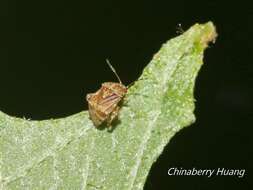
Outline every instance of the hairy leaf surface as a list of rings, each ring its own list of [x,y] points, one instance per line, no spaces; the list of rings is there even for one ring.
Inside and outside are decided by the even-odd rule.
[[[165,43],[144,70],[141,76],[129,90],[119,115],[119,120],[115,125],[115,129],[111,132],[96,129],[92,124],[86,111],[64,118],[39,121],[33,121],[12,117],[0,112],[0,189],[12,190],[29,189],[33,190],[40,189],[77,189],[134,190],[143,189],[147,175],[151,167],[175,133],[184,127],[188,126],[195,121],[193,92],[195,79],[202,64],[203,52],[210,41],[214,41],[216,34],[214,25],[210,22],[202,25],[198,23],[181,35]]]

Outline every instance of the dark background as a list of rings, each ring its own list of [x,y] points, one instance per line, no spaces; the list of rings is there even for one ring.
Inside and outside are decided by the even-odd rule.
[[[124,83],[128,84],[137,79],[153,55],[165,41],[177,35],[177,27],[180,22],[185,30],[196,22],[202,23],[210,20],[215,23],[219,35],[216,44],[207,49],[205,53],[205,62],[197,79],[195,94],[197,100],[195,113],[197,118],[196,123],[178,133],[172,140],[158,160],[153,166],[145,186],[145,190],[160,189],[253,189],[252,166],[252,139],[253,95],[253,65],[252,60],[253,6],[245,1],[191,1],[185,0],[163,1],[138,0],[133,1],[15,1],[0,0],[0,80],[1,84],[0,97],[0,110],[14,116],[36,119],[43,119],[64,117],[81,111],[88,108],[84,96],[89,92],[97,91],[103,81],[116,81],[115,77],[106,64],[105,59],[110,59]],[[167,171],[169,167],[175,167],[209,169],[221,167],[229,168],[246,169],[246,174],[245,178],[215,176],[211,178],[204,177],[168,176]]]

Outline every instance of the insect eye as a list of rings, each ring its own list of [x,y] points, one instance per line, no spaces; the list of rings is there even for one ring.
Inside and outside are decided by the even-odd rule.
[[[86,97],[87,101],[88,100],[91,98],[91,94],[87,94]]]

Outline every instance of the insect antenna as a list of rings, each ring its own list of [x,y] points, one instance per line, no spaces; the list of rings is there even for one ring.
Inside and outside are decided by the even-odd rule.
[[[127,85],[127,88],[129,88],[135,84],[135,81],[131,82],[131,83]]]
[[[122,83],[119,76],[118,75],[116,71],[107,58],[106,61],[110,68],[117,78],[120,83],[121,85]]]

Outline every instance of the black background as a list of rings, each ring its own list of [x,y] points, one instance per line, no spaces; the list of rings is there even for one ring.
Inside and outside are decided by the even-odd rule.
[[[0,80],[1,84],[0,97],[0,110],[14,116],[36,119],[43,119],[64,117],[87,109],[85,98],[86,94],[97,90],[103,81],[116,81],[115,77],[106,64],[104,59],[109,58],[124,83],[128,84],[137,79],[153,55],[165,41],[177,35],[177,27],[180,22],[185,30],[196,22],[202,23],[211,20],[215,23],[219,35],[216,44],[207,49],[205,53],[205,62],[197,79],[195,94],[197,100],[195,113],[197,118],[196,123],[178,133],[172,140],[158,160],[153,166],[145,186],[145,190],[162,189],[253,189],[253,180],[251,171],[253,158],[252,127],[253,90],[252,86],[253,78],[252,47],[253,23],[253,6],[247,1],[189,1],[185,0],[163,1],[140,0],[132,1],[15,1],[0,0]],[[202,169],[223,167],[228,168],[246,169],[246,174],[243,178],[214,176],[210,178],[204,177],[168,176],[167,171],[169,167],[198,168]]]

